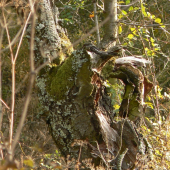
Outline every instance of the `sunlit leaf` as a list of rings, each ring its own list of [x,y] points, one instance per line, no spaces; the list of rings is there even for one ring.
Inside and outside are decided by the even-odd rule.
[[[118,17],[120,19],[124,16],[121,14],[119,14]]]
[[[115,110],[119,109],[120,107],[120,105],[116,105],[118,104],[114,105]]]
[[[131,5],[128,10],[131,11],[134,9]]]
[[[165,28],[165,25],[163,25],[159,27],[164,28]]]
[[[119,1],[121,2],[117,2],[120,4],[124,3],[124,1]]]
[[[125,15],[127,15],[127,12],[123,10],[122,9],[122,13]]]
[[[153,103],[150,102],[146,102],[144,103],[153,109]]]
[[[130,28],[132,32],[136,30],[136,28]]]
[[[119,34],[123,33],[122,32],[122,27],[120,25],[118,28]]]
[[[155,15],[152,15],[152,19],[155,19]]]
[[[152,42],[156,41],[151,37],[150,40]]]
[[[130,3],[130,0],[126,0],[126,5]]]
[[[135,36],[133,34],[129,34],[128,37],[130,39],[131,39]]]
[[[146,52],[149,50],[146,46],[145,49]]]
[[[142,13],[146,18],[148,16],[145,10],[145,8],[143,4],[141,4],[141,9]]]
[[[136,28],[130,28],[132,33],[137,36],[136,32]]]
[[[150,95],[149,97],[148,95],[147,97],[150,102],[151,98]]]
[[[160,18],[156,18],[155,21],[157,23],[161,23],[161,19]]]
[[[159,48],[154,48],[155,51],[159,51],[161,49]]]
[[[159,150],[155,150],[155,153],[158,155],[162,156],[162,154]]]

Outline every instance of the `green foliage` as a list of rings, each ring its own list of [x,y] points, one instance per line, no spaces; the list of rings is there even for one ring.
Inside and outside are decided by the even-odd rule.
[[[94,21],[92,17],[90,17],[93,11],[93,2],[91,1],[86,0],[82,1],[78,0],[72,0],[59,5],[61,6],[60,13],[60,18],[63,19],[63,26],[67,29],[69,38],[72,40],[70,41],[74,41],[84,35],[91,29],[94,27]],[[93,40],[94,40],[94,38],[92,34],[89,38]],[[100,14],[100,11],[99,12]]]

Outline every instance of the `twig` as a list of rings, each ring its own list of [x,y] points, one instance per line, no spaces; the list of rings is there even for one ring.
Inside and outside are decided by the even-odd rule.
[[[164,25],[158,24],[147,24],[149,25],[137,23],[133,22],[129,23],[122,20],[119,20],[118,23],[122,23],[128,25],[138,26],[145,27],[158,27],[165,26],[169,26],[170,24],[162,24]],[[168,31],[168,33],[169,33],[169,32]]]
[[[81,153],[82,145],[80,145],[80,147],[78,159],[76,166],[76,169],[80,170],[79,169],[79,164]]]
[[[18,55],[21,45],[24,35],[27,25],[31,15],[31,12],[30,12],[25,23],[22,33],[18,46],[17,50],[15,55],[14,62],[16,62],[16,60],[18,56]],[[34,3],[35,3],[35,2],[34,1]],[[34,4],[33,3],[33,5],[34,5]]]
[[[101,159],[102,159],[107,167],[108,169],[108,164],[105,159],[103,155],[100,150],[100,148],[97,141],[96,142],[98,151],[99,151]]]
[[[20,35],[23,29],[23,26],[22,26],[16,35],[11,42],[10,46],[11,44],[11,46],[14,45],[14,42],[15,44]],[[1,53],[9,49],[9,44],[8,46],[1,50]]]
[[[10,108],[0,97],[0,102],[1,100],[0,104],[1,106],[1,101],[5,106],[6,108],[10,110]]]
[[[137,0],[127,5],[116,5],[122,7],[127,7],[123,9],[125,9],[130,6],[131,6],[136,3],[140,1],[141,0]]]

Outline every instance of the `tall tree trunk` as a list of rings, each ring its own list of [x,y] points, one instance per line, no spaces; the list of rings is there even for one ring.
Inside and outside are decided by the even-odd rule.
[[[124,120],[117,122],[113,122],[113,108],[111,104],[110,97],[107,95],[105,87],[99,75],[94,70],[100,71],[106,62],[115,55],[118,55],[119,48],[115,47],[115,39],[117,35],[117,27],[116,23],[117,17],[116,10],[117,12],[117,1],[110,0],[105,3],[105,7],[106,17],[110,16],[111,20],[107,22],[105,30],[106,33],[101,44],[101,47],[107,49],[108,51],[103,52],[92,46],[86,46],[79,50],[73,50],[70,42],[61,26],[59,25],[58,10],[54,3],[47,0],[41,0],[39,4],[40,11],[39,18],[36,28],[35,47],[35,56],[37,63],[41,64],[41,69],[37,78],[37,85],[40,89],[39,98],[43,109],[41,115],[46,121],[48,125],[52,136],[62,156],[68,159],[69,168],[75,169],[81,168],[90,169],[95,168],[103,163],[105,167],[109,167],[113,168],[116,166],[119,168],[125,169],[132,168],[136,160],[136,155],[140,147],[146,149],[146,145],[137,132],[134,125],[129,120]],[[97,65],[93,63],[97,60],[98,61]],[[95,57],[91,56],[95,53]]]

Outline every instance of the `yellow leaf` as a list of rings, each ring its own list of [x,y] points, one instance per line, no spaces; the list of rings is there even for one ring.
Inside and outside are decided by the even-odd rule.
[[[165,24],[164,26],[161,22],[160,25],[163,25],[160,27],[165,28]]]
[[[122,32],[122,27],[120,25],[118,30],[119,32],[120,35]]]
[[[154,42],[155,41],[152,37],[150,38],[151,42]]]
[[[150,102],[145,102],[146,106],[147,105],[153,109],[153,104]]]
[[[126,2],[123,1],[118,2],[119,4],[124,3]]]
[[[120,106],[116,104],[117,105],[114,105],[115,110],[119,109],[120,107]]]
[[[148,95],[147,97],[150,102],[151,98],[150,95],[149,97]]]
[[[121,12],[125,15],[127,15],[127,12],[123,10]]]
[[[152,15],[152,19],[156,18],[155,17],[155,15]]]
[[[132,32],[136,30],[136,28],[130,28]]]
[[[118,17],[120,19],[124,16],[121,14],[119,14]]]
[[[128,10],[131,11],[134,9],[131,5]]]
[[[157,23],[161,23],[161,19],[160,18],[156,18],[155,21]]]
[[[162,152],[161,154],[159,150],[155,150],[155,153],[158,155],[162,156]]]
[[[129,34],[128,37],[130,39],[131,39],[135,36],[133,34]]]

